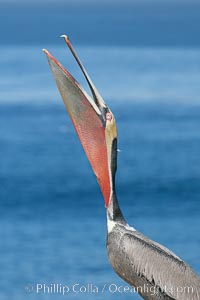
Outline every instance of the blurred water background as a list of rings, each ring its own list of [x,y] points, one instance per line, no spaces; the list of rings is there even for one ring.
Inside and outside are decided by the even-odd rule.
[[[128,223],[151,238],[165,245],[186,261],[200,274],[199,234],[200,188],[200,51],[196,37],[197,11],[193,8],[182,10],[182,20],[186,27],[170,23],[169,28],[163,25],[164,21],[178,18],[174,11],[171,15],[158,5],[151,7],[150,13],[142,6],[136,12],[118,2],[118,16],[115,9],[112,16],[111,9],[114,4],[111,0],[108,8],[104,2],[97,14],[92,14],[89,9],[83,12],[88,14],[86,19],[84,14],[72,7],[68,17],[54,4],[55,10],[44,5],[37,10],[23,11],[25,5],[18,6],[18,13],[13,9],[8,15],[9,6],[2,3],[1,24],[7,24],[2,34],[2,41],[0,51],[0,169],[0,274],[1,278],[0,299],[7,299],[109,299],[140,299],[140,297],[130,292],[125,293],[117,292],[112,284],[125,287],[126,285],[111,269],[106,254],[106,224],[104,203],[95,178],[68,117],[55,85],[46,60],[40,48],[47,47],[88,90],[86,83],[73,58],[62,40],[57,38],[58,34],[71,33],[71,39],[80,57],[103,97],[115,115],[118,127],[119,145],[117,180],[117,191],[120,204]],[[60,284],[70,286],[70,291],[64,296],[60,293],[36,292],[36,284]],[[78,289],[91,283],[99,289],[98,293]],[[144,24],[135,33],[134,16],[141,16],[137,24]],[[72,286],[76,283],[80,285],[73,293]],[[121,31],[117,38],[116,23]],[[82,23],[82,31],[78,22],[88,20]],[[156,23],[153,16],[160,16]],[[161,29],[156,28],[160,19]],[[52,25],[50,16],[56,20]],[[10,29],[14,30],[11,35],[7,34]],[[162,35],[165,27],[166,39]],[[10,7],[17,7],[14,1]],[[95,24],[93,31],[90,24]],[[112,29],[115,34],[108,34]],[[101,44],[99,37],[104,37]],[[104,293],[101,291],[106,283]],[[44,13],[46,7],[48,14]],[[174,37],[170,33],[175,32]]]

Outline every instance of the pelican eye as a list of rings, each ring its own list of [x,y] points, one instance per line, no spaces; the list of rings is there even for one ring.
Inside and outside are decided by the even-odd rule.
[[[111,121],[112,119],[113,118],[111,113],[109,112],[107,112],[106,115],[106,120]]]

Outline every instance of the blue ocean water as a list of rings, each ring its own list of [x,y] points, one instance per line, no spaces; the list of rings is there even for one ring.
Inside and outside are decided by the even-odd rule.
[[[54,43],[54,38],[64,33],[69,34],[78,45],[104,45],[149,46],[159,46],[200,47],[200,42],[198,38],[200,34],[200,5],[199,1],[193,0],[186,0],[182,1],[176,0],[171,1],[155,0],[144,0],[140,1],[126,0],[122,1],[118,0],[98,0],[94,1],[88,0],[47,0],[35,1],[31,0],[27,1],[21,0],[1,0],[0,21],[1,29],[1,44],[11,45],[41,45],[42,48],[45,43]]]
[[[127,286],[114,272],[109,264],[106,253],[106,224],[104,203],[95,178],[64,108],[51,74],[45,57],[38,46],[9,48],[5,46],[0,48],[0,184],[0,231],[1,243],[0,252],[1,280],[0,299],[103,299],[141,299],[136,294],[116,291],[114,287]],[[118,127],[119,145],[117,180],[117,191],[120,204],[128,223],[146,235],[168,247],[192,266],[200,274],[199,234],[200,220],[200,183],[200,50],[179,48],[89,47],[84,46],[76,48],[88,71],[106,101],[115,115]],[[66,47],[45,46],[61,61],[80,82],[87,89],[84,79]],[[63,296],[58,290],[36,290],[37,283],[51,287],[55,284],[68,286],[70,291]],[[73,292],[74,283],[78,285]]]

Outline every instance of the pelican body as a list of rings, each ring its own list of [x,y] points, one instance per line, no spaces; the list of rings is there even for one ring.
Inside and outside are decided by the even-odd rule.
[[[44,48],[50,67],[55,79],[57,86],[76,131],[97,179],[104,198],[106,208],[107,220],[107,247],[108,257],[112,267],[118,275],[128,283],[145,299],[165,299],[196,300],[200,299],[200,279],[190,266],[165,247],[151,240],[127,224],[123,216],[118,203],[115,187],[115,175],[117,167],[117,130],[114,115],[104,101],[87,73],[70,42],[67,36],[63,37],[82,71],[87,81],[92,94],[93,98],[88,95],[79,84],[67,70]]]

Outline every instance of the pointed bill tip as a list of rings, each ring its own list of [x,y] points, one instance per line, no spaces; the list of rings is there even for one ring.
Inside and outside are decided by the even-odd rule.
[[[47,55],[49,55],[49,53],[47,49],[43,48],[42,51]]]
[[[62,39],[63,37],[69,47],[70,44],[69,37],[66,35],[62,35],[60,36]]]
[[[48,50],[44,48],[44,49],[41,50],[46,54],[46,55],[49,61],[52,60],[56,62],[57,64],[57,61],[51,54]]]
[[[57,61],[48,50],[44,48],[44,49],[41,50],[47,55],[47,58],[53,60],[57,63]]]
[[[66,39],[64,40],[69,40],[69,37],[68,36],[64,34],[65,35],[61,35],[60,37]]]

